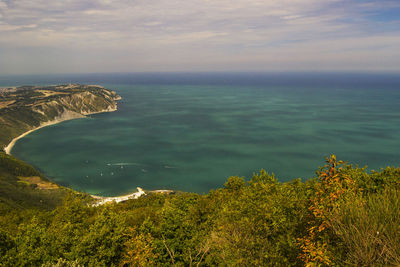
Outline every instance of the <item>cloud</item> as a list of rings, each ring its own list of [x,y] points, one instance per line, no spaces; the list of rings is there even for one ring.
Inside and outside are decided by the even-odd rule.
[[[400,15],[387,16],[388,12],[400,9],[400,1],[376,0],[359,1],[353,0],[234,0],[134,0],[68,0],[62,1],[34,0],[0,1],[0,51],[11,59],[30,52],[39,50],[43,52],[27,57],[41,65],[41,72],[53,72],[74,71],[76,63],[71,60],[76,54],[88,70],[99,70],[98,61],[102,58],[107,61],[100,71],[128,71],[167,70],[210,69],[226,70],[233,69],[270,70],[273,61],[279,69],[297,70],[313,69],[311,64],[329,66],[329,62],[338,69],[352,66],[356,69],[365,69],[368,62],[377,69],[400,69],[400,61],[396,47],[400,33]],[[60,51],[51,55],[57,58],[52,64],[42,61],[46,51]],[[0,62],[0,71],[4,73],[15,71],[4,63]],[[376,58],[380,55],[379,67]],[[392,62],[396,59],[399,63],[397,65]],[[64,62],[58,66],[54,62]]]

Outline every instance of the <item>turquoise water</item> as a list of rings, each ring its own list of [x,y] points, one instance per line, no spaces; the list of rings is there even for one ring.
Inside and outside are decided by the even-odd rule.
[[[267,82],[251,83],[198,82],[191,85],[183,84],[172,81],[155,84],[95,80],[118,92],[123,98],[116,112],[93,115],[89,118],[69,121],[41,129],[18,141],[11,153],[36,166],[54,181],[78,190],[101,195],[117,195],[132,191],[138,186],[147,189],[172,189],[203,193],[222,186],[228,176],[249,176],[263,168],[275,174],[281,182],[300,177],[306,179],[312,177],[327,155],[334,153],[341,159],[374,169],[390,165],[399,165],[400,153],[400,86],[375,83],[345,83],[326,86],[323,80],[318,83],[308,82],[273,84]]]

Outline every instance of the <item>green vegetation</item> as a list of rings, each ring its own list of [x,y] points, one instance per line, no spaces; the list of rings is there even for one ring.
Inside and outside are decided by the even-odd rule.
[[[221,189],[211,191],[206,196],[191,193],[161,194],[150,194],[135,200],[95,207],[90,206],[91,200],[83,195],[70,192],[65,195],[63,203],[55,207],[54,203],[39,208],[33,204],[37,199],[30,193],[29,205],[20,204],[18,209],[3,203],[0,218],[0,265],[9,266],[119,266],[332,266],[399,266],[400,260],[400,168],[389,167],[378,171],[369,172],[364,168],[349,165],[330,156],[315,177],[305,182],[297,180],[281,184],[273,175],[263,170],[249,179],[230,177]],[[22,175],[41,175],[28,165],[2,154],[0,181],[10,179],[5,185],[13,190],[18,187],[15,177]],[[6,194],[4,189],[1,193],[2,199],[13,197]],[[19,203],[19,196],[16,192],[15,203]],[[37,188],[30,188],[30,192],[38,192]]]
[[[39,172],[31,166],[11,156],[4,153],[0,152],[0,211],[5,211],[11,208],[20,210],[27,209],[53,209],[62,203],[62,199],[66,196],[67,192],[71,190],[57,186],[49,181]],[[28,182],[33,179],[36,182]],[[52,188],[50,189],[43,189],[45,188]]]

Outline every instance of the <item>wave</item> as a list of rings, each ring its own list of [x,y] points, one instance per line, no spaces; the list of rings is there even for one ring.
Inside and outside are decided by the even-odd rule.
[[[172,167],[172,166],[165,165],[164,168],[169,169],[176,169],[176,167]]]
[[[133,163],[109,163],[106,165],[111,166],[126,166],[130,165],[141,166],[145,164],[135,163],[135,162]]]

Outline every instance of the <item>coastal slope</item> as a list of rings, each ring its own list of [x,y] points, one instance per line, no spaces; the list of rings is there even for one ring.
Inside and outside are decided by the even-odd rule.
[[[93,85],[67,84],[69,85],[45,86],[25,86],[14,88],[0,88],[0,145],[8,155],[12,147],[18,139],[41,127],[57,123],[62,121],[85,117],[87,115],[98,113],[115,111],[117,108],[117,101],[122,98],[113,91],[107,89],[101,86]]]
[[[21,210],[32,209],[51,210],[62,204],[62,201],[68,193],[73,194],[79,194],[79,193],[67,188],[58,185],[45,178],[43,174],[30,165],[10,155],[0,152],[0,213],[16,209]]]

